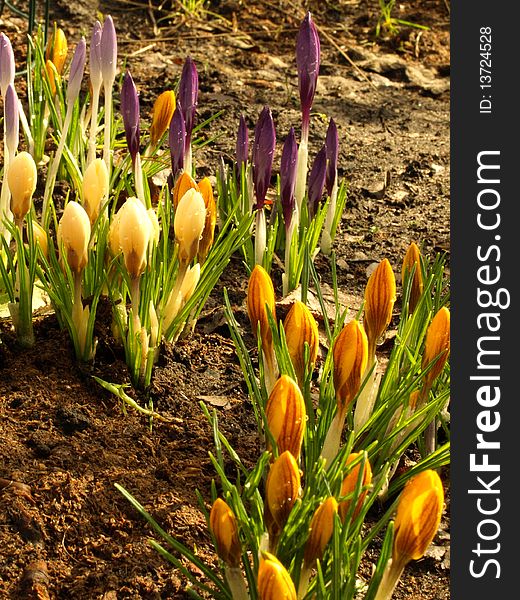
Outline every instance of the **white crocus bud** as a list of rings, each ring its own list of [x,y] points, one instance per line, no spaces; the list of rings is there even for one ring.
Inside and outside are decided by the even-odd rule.
[[[181,298],[181,304],[182,306],[191,298],[200,279],[200,264],[196,263],[192,268],[188,268],[181,286],[180,294]]]
[[[151,232],[151,224],[146,210],[138,198],[130,196],[120,210],[121,211],[119,223],[119,243],[124,256],[125,266],[128,272],[132,278],[138,278],[143,272],[147,263],[147,253]]]
[[[11,196],[11,210],[16,221],[22,221],[30,209],[33,194],[36,188],[37,178],[37,169],[33,157],[27,152],[20,152],[10,162],[7,176],[7,180]]]
[[[174,224],[175,236],[179,246],[179,258],[182,263],[189,264],[197,254],[199,242],[201,238],[204,228],[206,219],[206,209],[203,197],[201,193],[193,189],[188,189],[180,200],[175,213]]]
[[[66,206],[60,220],[57,235],[61,254],[61,247],[63,247],[64,257],[73,273],[78,274],[84,269],[88,261],[88,246],[91,232],[90,221],[88,215],[82,206],[78,203],[74,201],[70,201]]]
[[[84,175],[82,186],[84,206],[89,218],[92,225],[98,217],[103,200],[107,195],[109,183],[108,178],[108,173],[105,162],[99,158],[92,161],[87,168]]]

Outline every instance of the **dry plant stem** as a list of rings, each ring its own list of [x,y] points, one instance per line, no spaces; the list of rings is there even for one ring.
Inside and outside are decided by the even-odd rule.
[[[45,189],[41,219],[41,225],[45,227],[46,218],[48,210],[50,196],[52,195],[57,174],[66,141],[68,131],[71,122],[73,110],[73,103],[68,103],[64,124],[61,132],[60,141],[50,168],[50,172],[47,177]]]
[[[393,592],[401,576],[406,565],[405,561],[397,563],[390,559],[387,564],[377,592],[374,600],[391,600]]]
[[[225,577],[230,588],[233,600],[249,600],[249,596],[245,581],[240,567],[232,567],[226,564],[225,569]]]
[[[96,86],[93,90],[92,98],[91,117],[88,146],[87,167],[96,158],[96,154],[98,122],[99,102],[100,90],[100,86]]]
[[[338,408],[326,435],[321,454],[321,456],[326,462],[326,466],[327,468],[337,455],[340,445],[343,428],[345,422],[347,411],[347,406],[338,405]]]

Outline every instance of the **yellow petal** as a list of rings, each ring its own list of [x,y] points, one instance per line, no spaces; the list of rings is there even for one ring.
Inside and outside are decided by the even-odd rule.
[[[334,497],[329,497],[322,502],[315,512],[312,519],[309,527],[310,531],[305,547],[304,558],[305,565],[310,568],[317,559],[321,560],[326,547],[329,542],[333,532],[335,517],[338,511],[338,503]]]
[[[189,188],[184,194],[180,200],[175,211],[174,224],[175,236],[179,246],[179,259],[189,264],[197,254],[199,243],[206,220],[206,209],[203,198],[199,191],[193,188]]]
[[[284,526],[286,521],[300,493],[300,476],[298,466],[294,457],[291,452],[285,451],[272,463],[267,477],[266,486],[266,503],[270,514],[280,531]]]
[[[65,258],[71,270],[76,273],[80,273],[84,268],[88,261],[88,247],[91,232],[90,221],[86,212],[80,204],[74,201],[69,201],[66,206],[59,223],[59,240],[61,240],[65,254]]]
[[[33,195],[36,188],[37,178],[37,169],[33,157],[27,152],[24,151],[17,154],[10,162],[7,175],[7,181],[11,195],[11,210],[14,216],[15,220],[23,220],[26,214],[29,212]]]
[[[359,391],[362,382],[362,378],[367,365],[368,355],[368,350],[367,337],[363,327],[358,321],[354,319],[349,322],[342,330],[335,341],[333,348],[333,353],[334,371],[333,375],[336,398],[339,404],[343,407],[347,406],[352,402]]]
[[[188,173],[183,171],[179,176],[176,181],[172,193],[172,198],[174,209],[176,210],[181,198],[185,195],[188,190],[193,189],[200,192],[199,188],[197,184],[194,180]]]
[[[391,320],[393,308],[396,298],[396,285],[394,273],[388,259],[384,259],[379,264],[370,277],[365,290],[365,298],[363,324],[367,335],[370,357],[374,354],[376,345],[388,326]]]
[[[275,296],[273,283],[268,273],[261,265],[257,264],[251,273],[248,284],[247,299],[247,305],[248,313],[253,333],[256,337],[258,329],[258,324],[260,324],[260,334],[263,348],[266,351],[272,347],[272,336],[268,318],[267,307],[271,312],[274,319],[276,320],[275,307]]]
[[[175,93],[170,90],[161,93],[156,100],[153,107],[152,121],[150,131],[150,139],[152,146],[155,146],[159,141],[169,126],[172,117],[175,109],[176,104]]]
[[[264,552],[261,558],[258,573],[257,587],[258,587],[259,600],[297,600],[297,596],[295,587],[289,574],[281,562],[272,553]]]
[[[197,257],[199,263],[203,264],[213,244],[217,215],[217,208],[211,184],[209,178],[205,177],[198,184],[199,189],[204,199],[206,210],[206,219],[204,228],[199,245],[198,255]]]
[[[358,480],[362,461],[357,463],[354,467],[349,470],[342,483],[340,496],[344,497],[355,492]],[[371,466],[365,451],[365,457],[361,487],[370,486],[372,479],[372,473]],[[360,492],[355,508],[352,515],[352,519],[356,518],[360,511],[368,491],[367,489]],[[340,520],[344,521],[345,518],[353,499],[352,498],[340,502],[339,507]],[[346,467],[361,456],[364,452],[357,452],[349,455],[346,461]]]
[[[212,507],[210,514],[210,527],[216,542],[218,555],[225,563],[233,567],[238,567],[241,559],[241,547],[239,537],[237,521],[233,512],[226,502],[220,498],[217,498]]]
[[[299,384],[303,384],[305,370],[304,351],[305,343],[309,344],[309,361],[308,368],[312,369],[316,361],[319,347],[319,338],[318,327],[316,321],[307,307],[303,302],[297,300],[293,304],[284,321],[284,328],[288,350]]]
[[[448,358],[450,350],[450,312],[447,307],[443,307],[436,313],[429,326],[426,335],[425,348],[422,360],[422,368],[424,369],[434,361],[432,368],[428,371],[425,377],[425,385],[431,385],[436,377],[441,373]]]
[[[410,285],[409,306],[409,312],[412,313],[417,305],[424,289],[423,279],[421,265],[421,254],[416,242],[412,242],[409,246],[405,255],[402,266],[402,278],[403,286],[407,285],[407,282],[413,270],[413,279]]]

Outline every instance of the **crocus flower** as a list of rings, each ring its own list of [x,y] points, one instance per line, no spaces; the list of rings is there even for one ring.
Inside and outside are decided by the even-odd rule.
[[[260,561],[257,586],[258,588],[259,600],[296,600],[297,596],[296,589],[288,572],[281,562],[271,553],[263,552]]]
[[[79,275],[88,263],[88,246],[91,232],[90,221],[86,212],[80,204],[74,201],[69,201],[66,206],[59,223],[57,237],[61,256],[62,246],[65,253],[65,258],[71,270],[74,274]]]
[[[67,103],[74,103],[80,92],[85,65],[86,59],[86,42],[83,36],[77,45],[71,62],[67,90]]]
[[[305,371],[313,368],[317,357],[319,346],[319,336],[317,323],[307,306],[303,302],[296,300],[287,314],[283,324],[289,354],[300,386],[303,386]],[[305,354],[304,352],[305,344],[308,344],[308,364],[305,363]]]
[[[103,23],[100,44],[100,48],[101,70],[103,79],[105,83],[113,82],[115,78],[117,67],[117,40],[116,33],[112,17],[108,15]]]
[[[372,481],[372,469],[365,451],[365,455],[364,459],[363,472],[361,482],[361,490],[359,495],[351,519],[355,520],[361,509],[365,499],[368,493],[368,489],[362,489],[369,487]],[[345,497],[355,492],[360,474],[362,461],[351,467],[343,480],[340,492],[340,496]],[[339,514],[342,521],[344,521],[354,498],[349,498],[339,503]],[[362,451],[348,455],[346,462],[347,467],[362,455]]]
[[[132,279],[136,279],[141,276],[147,264],[148,247],[151,233],[151,224],[146,210],[140,200],[135,197],[129,197],[120,209],[119,232],[119,241],[125,264],[126,270]]]
[[[19,143],[19,101],[13,84],[8,84],[6,92],[4,106],[5,132],[5,139],[8,151],[11,157],[14,157]]]
[[[338,504],[335,498],[330,496],[322,502],[313,515],[309,528],[309,536],[305,545],[304,558],[304,564],[305,568],[312,567],[317,560],[321,560],[326,547],[329,542],[333,532],[335,517],[338,511]]]
[[[33,157],[27,152],[24,151],[19,153],[10,161],[7,176],[7,181],[11,195],[11,210],[14,216],[15,222],[21,222],[30,209],[33,194],[36,188],[37,180],[37,169]]]
[[[197,254],[200,240],[206,221],[206,207],[201,193],[194,189],[189,189],[181,198],[175,212],[174,223],[175,238],[179,245],[179,260],[187,265],[194,259]]]
[[[68,48],[67,40],[65,34],[61,28],[56,28],[49,40],[46,48],[45,59],[51,61],[54,65],[59,76],[62,74],[67,56]]]
[[[316,215],[323,193],[325,183],[327,163],[326,152],[326,146],[324,145],[316,156],[309,175],[308,192],[308,198],[309,218],[312,219]]]
[[[4,33],[0,33],[0,91],[3,98],[5,98],[6,91],[9,84],[14,84],[15,70],[15,63],[13,49],[9,38]]]
[[[327,160],[327,164],[325,184],[328,196],[332,197],[334,187],[337,181],[337,168],[339,148],[339,142],[337,126],[331,117],[327,130],[325,143]]]
[[[192,58],[188,56],[184,63],[179,83],[178,98],[180,108],[184,118],[186,130],[185,151],[186,153],[191,142],[191,135],[195,120],[198,101],[198,73],[194,62]]]
[[[239,566],[241,558],[241,546],[239,538],[237,521],[233,512],[226,502],[220,498],[217,498],[212,507],[210,513],[210,528],[215,538],[218,555],[225,563],[235,567]]]
[[[296,460],[291,452],[287,450],[280,454],[277,459],[273,462],[267,476],[265,492],[266,496],[266,508],[268,512],[267,520],[274,526],[274,530],[281,531],[285,525],[288,517],[300,493],[300,472]]]
[[[121,110],[128,149],[132,158],[132,162],[135,169],[135,163],[137,155],[139,151],[140,138],[139,113],[139,99],[136,87],[129,70],[127,70],[124,76],[121,93]]]
[[[172,170],[172,180],[175,181],[178,173],[183,169],[185,153],[186,129],[185,120],[181,109],[179,103],[178,103],[170,122],[168,139]]]
[[[425,348],[422,360],[422,369],[426,369],[430,364],[434,365],[426,372],[424,386],[429,388],[437,376],[441,373],[448,358],[450,350],[450,311],[446,306],[440,308],[433,318],[427,330],[425,342]]]
[[[108,174],[105,163],[101,158],[95,158],[89,165],[85,171],[82,184],[83,199],[84,207],[89,217],[92,226],[99,214],[102,202],[108,192],[109,183],[108,178]]]
[[[416,243],[415,242],[411,242],[404,257],[402,265],[402,278],[403,286],[406,286],[408,280],[412,275],[413,270],[413,279],[410,285],[410,290],[408,304],[409,313],[412,313],[415,309],[422,295],[424,289],[424,285],[421,264],[421,253]]]
[[[101,50],[102,26],[100,22],[96,20],[93,27],[90,45],[90,78],[93,88],[99,88],[102,83],[102,69]]]
[[[176,181],[172,191],[172,198],[173,208],[176,210],[180,200],[189,189],[193,189],[197,191],[201,191],[197,183],[187,172],[183,171],[179,176]]]
[[[211,183],[208,177],[204,177],[198,184],[199,189],[204,199],[206,207],[206,220],[200,241],[197,259],[200,264],[204,263],[213,244],[217,215],[217,208]]]
[[[266,105],[262,111],[256,124],[253,149],[252,153],[253,171],[253,177],[256,200],[256,204],[255,208],[260,209],[264,207],[268,187],[270,183],[274,152],[276,143],[276,134],[271,111]]]
[[[353,319],[343,327],[333,346],[333,356],[334,368],[333,375],[334,387],[338,404],[342,406],[348,406],[354,399],[358,392],[362,382],[362,377],[365,371],[368,357],[368,347],[367,336],[363,327],[357,319]]]
[[[249,155],[249,135],[246,121],[244,116],[241,114],[237,134],[236,151],[237,175],[240,176],[242,165],[246,165],[248,161]]]
[[[301,104],[302,116],[302,139],[307,142],[310,118],[310,113],[316,89],[320,65],[320,42],[318,32],[310,12],[308,12],[301,24],[298,35],[296,45],[296,58],[298,74],[299,91]]]
[[[281,157],[280,180],[280,196],[286,232],[289,229],[295,208],[295,195],[296,173],[298,150],[294,129],[292,126],[284,144]]]
[[[151,127],[150,128],[150,142],[153,148],[155,147],[169,126],[176,106],[176,99],[175,94],[172,90],[168,90],[161,93],[154,102]]]

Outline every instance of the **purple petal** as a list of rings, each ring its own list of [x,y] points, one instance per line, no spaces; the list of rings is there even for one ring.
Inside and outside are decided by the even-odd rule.
[[[103,24],[100,45],[100,49],[101,67],[103,79],[106,83],[113,81],[116,75],[117,63],[117,38],[112,17],[109,14],[106,18]]]
[[[124,76],[121,93],[121,109],[127,144],[133,163],[135,160],[136,156],[139,151],[140,133],[139,119],[140,115],[139,99],[136,87],[129,71],[127,70]]]
[[[238,174],[241,172],[242,165],[248,163],[249,145],[249,137],[248,130],[245,118],[243,115],[241,115],[238,129],[236,147],[236,158]]]
[[[102,31],[102,24],[97,20],[94,24],[93,29],[90,46],[90,77],[93,87],[97,87],[101,85],[102,79],[101,43]]]
[[[18,145],[19,139],[19,101],[14,86],[10,83],[5,94],[4,114],[6,130],[6,141],[9,152],[14,154]]]
[[[327,160],[326,153],[326,148],[324,144],[316,156],[309,175],[308,192],[308,198],[309,216],[311,220],[316,214],[323,192],[325,181]]]
[[[184,118],[186,134],[186,152],[191,140],[191,135],[195,120],[198,98],[198,73],[194,61],[188,56],[185,61],[183,67],[179,84],[178,102]]]
[[[69,74],[67,93],[67,102],[74,102],[78,96],[81,88],[86,59],[86,42],[83,36],[77,45],[72,59]]]
[[[14,55],[11,43],[8,37],[4,33],[0,33],[0,91],[3,97],[5,97],[8,84],[14,84],[15,70],[15,64]]]
[[[184,118],[178,102],[170,122],[168,138],[172,169],[172,177],[174,181],[179,171],[183,168],[185,152],[186,128]]]
[[[297,38],[296,49],[296,58],[298,74],[299,89],[302,113],[302,131],[306,137],[308,130],[310,116],[310,112],[314,97],[319,73],[320,63],[320,42],[316,26],[309,11],[301,24]]]
[[[326,148],[327,160],[326,178],[325,185],[329,196],[331,196],[333,187],[337,177],[337,167],[339,148],[339,141],[337,127],[332,117],[329,122],[325,143]]]
[[[295,135],[294,128],[291,128],[288,136],[285,141],[282,151],[280,175],[280,193],[285,225],[286,229],[289,228],[295,207],[295,190],[298,148]]]
[[[269,107],[265,106],[261,113],[256,125],[253,149],[252,153],[253,171],[253,177],[256,199],[256,208],[263,208],[265,202],[267,190],[270,183],[273,160],[276,141],[276,134],[271,112]]]

